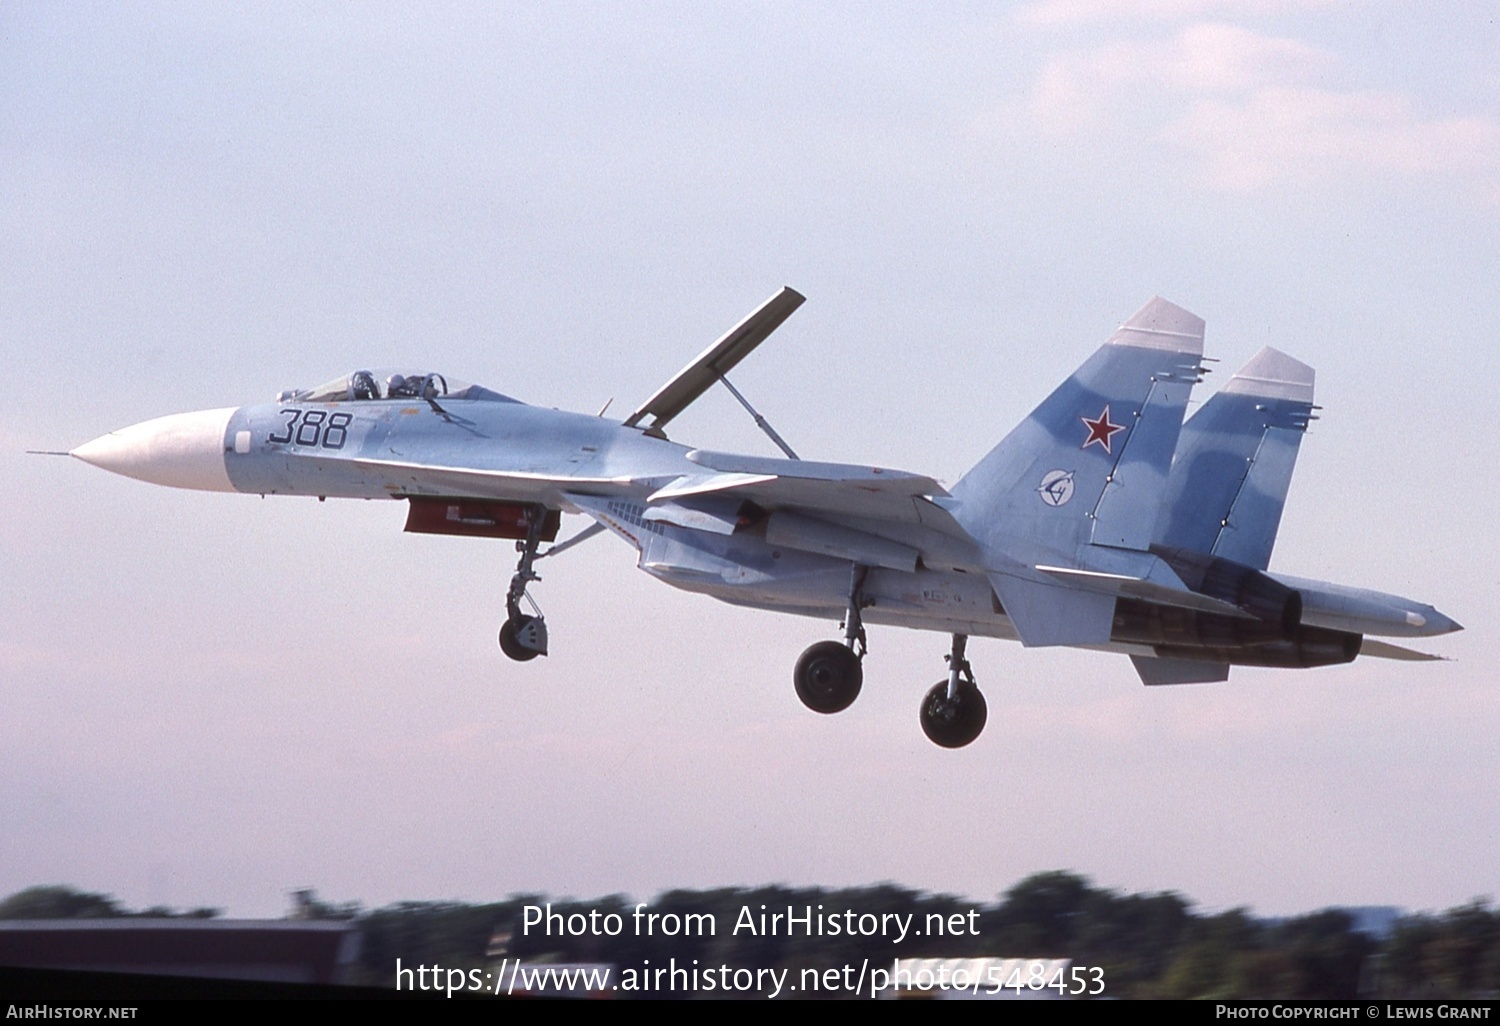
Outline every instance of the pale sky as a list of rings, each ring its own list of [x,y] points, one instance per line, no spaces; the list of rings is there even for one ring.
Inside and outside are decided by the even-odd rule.
[[[1125,891],[1176,889],[1204,905],[1283,914],[1342,903],[1441,908],[1500,891],[1500,642],[1492,420],[1500,389],[1500,29],[1489,6],[1241,0],[1046,0],[1033,4],[305,5],[3,3],[0,11],[0,435],[0,894],[47,882],[112,893],[128,904],[221,905],[236,915],[280,914],[290,888],[314,885],[327,900],[492,899],[523,890],[581,897],[739,884],[898,884],[989,899],[1033,871],[1066,868]],[[174,492],[21,450],[71,448],[109,430],[171,412],[254,403],[370,365],[426,366],[546,406],[623,415],[715,337],[785,283],[810,300],[733,378],[805,458],[875,462],[954,481],[1153,293],[1207,319],[1207,354],[1223,361],[1200,397],[1267,343],[1315,366],[1323,418],[1306,438],[1272,569],[1401,593],[1435,605],[1469,629],[1425,645],[1454,661],[1290,671],[1237,668],[1228,684],[1144,689],[1124,657],[975,640],[969,651],[991,712],[985,735],[956,753],[929,744],[916,722],[920,695],[944,673],[945,636],[874,626],[861,699],[838,717],[807,712],[791,690],[796,655],[837,625],[733,608],[653,582],[621,542],[603,537],[540,567],[553,654],[518,666],[494,644],[514,555],[509,542],[402,535],[402,505]],[[676,441],[774,453],[728,396],[712,394],[671,426]]]

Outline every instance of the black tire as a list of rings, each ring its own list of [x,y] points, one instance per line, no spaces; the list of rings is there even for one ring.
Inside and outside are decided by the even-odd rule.
[[[921,705],[920,718],[922,728],[929,740],[942,747],[953,749],[968,745],[980,735],[987,721],[987,705],[982,694],[976,686],[966,681],[960,682],[955,698],[950,700],[947,695],[948,681],[944,680],[933,686],[925,695]]]
[[[499,632],[499,645],[504,654],[513,660],[520,662],[528,661],[540,655],[538,651],[522,646],[517,636],[521,629],[528,625],[531,617],[522,617],[518,619],[506,619]]]
[[[794,683],[798,698],[810,709],[821,714],[833,714],[848,708],[858,696],[862,685],[862,666],[859,658],[845,645],[832,641],[823,641],[810,646],[799,658],[794,671]]]

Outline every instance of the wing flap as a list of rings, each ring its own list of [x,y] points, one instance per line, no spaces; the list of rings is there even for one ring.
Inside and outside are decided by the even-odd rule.
[[[726,536],[734,533],[743,524],[735,502],[716,503],[711,501],[701,504],[666,503],[646,509],[643,520],[664,523],[692,530],[697,530]]]
[[[844,517],[912,527],[926,527],[955,538],[967,540],[968,536],[956,522],[930,510],[919,510],[919,504],[931,505],[925,498],[900,492],[892,493],[877,489],[864,489],[846,482],[774,477],[769,475],[724,474],[705,477],[682,477],[650,496],[649,502],[655,503],[705,495],[734,495],[770,510],[791,509],[823,517]]]
[[[917,548],[795,512],[783,510],[772,513],[767,521],[765,537],[768,543],[848,560],[862,565],[880,567],[909,573],[916,570],[920,554]]]
[[[697,496],[730,495],[754,502],[768,510],[791,509],[819,517],[842,517],[923,527],[954,538],[970,539],[949,512],[936,505],[928,496],[946,497],[943,487],[930,477],[887,468],[745,456],[694,450],[688,459],[711,472],[680,477],[650,495],[648,503],[653,505]]]
[[[737,474],[714,474],[710,475],[685,475],[652,493],[646,501],[651,505],[674,502],[688,498],[742,491],[753,486],[769,484],[777,479],[771,475]]]
[[[866,564],[911,572],[921,559],[927,566],[978,569],[981,563],[977,545],[944,506],[947,493],[930,477],[884,468],[742,456],[698,450],[688,456],[709,473],[681,476],[651,494],[646,501],[652,507],[711,499],[748,501],[771,515],[767,523],[767,538],[774,543]]]

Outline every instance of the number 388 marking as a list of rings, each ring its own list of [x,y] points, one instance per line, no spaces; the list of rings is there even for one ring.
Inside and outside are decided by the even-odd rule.
[[[329,413],[323,410],[285,409],[277,412],[287,419],[281,434],[270,434],[267,441],[277,444],[292,444],[311,447],[320,446],[329,449],[342,449],[347,439],[347,429],[353,418],[351,414],[344,412]]]

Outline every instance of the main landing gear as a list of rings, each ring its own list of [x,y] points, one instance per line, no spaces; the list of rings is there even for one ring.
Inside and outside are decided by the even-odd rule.
[[[837,713],[849,707],[858,696],[862,685],[862,660],[867,651],[866,636],[862,621],[861,611],[864,605],[863,586],[869,568],[855,564],[853,569],[847,609],[843,626],[845,634],[844,642],[822,641],[810,646],[800,657],[794,670],[794,685],[799,698],[810,710],[825,714]]]
[[[920,720],[923,731],[930,740],[944,748],[960,748],[974,741],[982,731],[987,719],[987,705],[975,682],[970,665],[965,657],[967,635],[955,634],[952,638],[952,651],[946,658],[949,665],[949,679],[937,683],[924,696],[920,710]]]
[[[843,642],[821,640],[803,651],[794,669],[794,684],[799,699],[812,711],[828,715],[848,708],[858,696],[862,685],[862,660],[868,648],[861,610],[869,605],[863,590],[869,567],[854,565],[845,617]],[[987,706],[966,657],[967,635],[953,634],[951,651],[945,658],[949,668],[948,677],[931,688],[922,699],[919,719],[923,731],[932,742],[946,748],[960,748],[973,742],[983,730],[987,719]]]
[[[499,645],[505,655],[516,661],[529,661],[539,655],[547,655],[547,629],[540,609],[527,593],[527,584],[541,579],[532,570],[545,518],[545,511],[529,511],[527,515],[527,538],[517,542],[517,551],[521,553],[516,572],[511,580],[506,599],[507,619],[499,631]],[[523,612],[521,604],[523,598],[532,611],[531,615]]]

